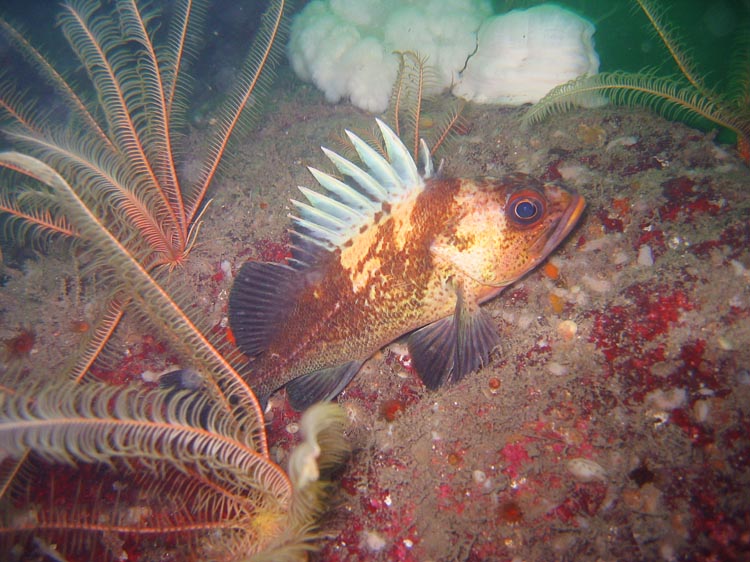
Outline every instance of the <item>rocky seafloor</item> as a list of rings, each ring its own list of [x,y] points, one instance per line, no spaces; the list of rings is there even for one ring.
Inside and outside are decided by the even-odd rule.
[[[574,111],[524,130],[518,123],[523,110],[467,106],[464,126],[443,154],[445,174],[456,176],[497,176],[516,171],[561,181],[584,196],[589,204],[580,224],[546,263],[484,306],[496,320],[503,342],[487,367],[449,388],[428,392],[410,368],[404,346],[397,342],[375,355],[338,399],[349,415],[353,454],[335,480],[338,485],[322,527],[321,551],[311,557],[320,561],[649,560],[746,560],[750,552],[750,171],[729,146],[719,146],[714,136],[639,110],[608,108]],[[231,277],[247,259],[281,260],[287,255],[288,199],[296,196],[296,185],[314,185],[304,166],[323,164],[320,148],[344,128],[369,128],[373,117],[344,106],[329,106],[305,87],[279,95],[214,187],[200,240],[182,274],[197,307],[217,327],[223,326]],[[0,303],[3,312],[0,339],[8,340],[32,325],[37,337],[27,360],[52,371],[81,335],[69,319],[85,320],[97,311],[96,288],[81,283],[70,261],[52,252],[29,259],[7,254]],[[160,371],[172,360],[165,337],[127,318],[110,347],[120,363],[107,377],[137,385],[143,370]],[[282,463],[296,440],[296,416],[280,394],[273,398],[268,414],[269,440]],[[168,550],[155,547],[150,551],[135,549],[131,559],[164,560]]]

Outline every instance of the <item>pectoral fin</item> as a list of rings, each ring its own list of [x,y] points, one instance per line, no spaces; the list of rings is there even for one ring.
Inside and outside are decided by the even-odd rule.
[[[455,383],[467,374],[479,368],[488,362],[490,353],[499,343],[500,338],[491,317],[483,311],[475,301],[467,302],[459,292],[454,315],[441,319],[413,332],[409,337],[407,342],[413,365],[424,383],[430,389],[436,389],[447,382]]]
[[[338,366],[308,373],[293,380],[286,385],[287,396],[293,409],[299,411],[304,410],[315,403],[331,399],[337,395],[346,387],[363,364],[359,361],[352,361]]]

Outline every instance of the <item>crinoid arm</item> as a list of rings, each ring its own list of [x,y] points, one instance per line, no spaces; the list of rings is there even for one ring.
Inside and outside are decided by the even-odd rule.
[[[664,10],[659,7],[657,2],[650,0],[635,0],[648,19],[657,37],[663,43],[684,79],[704,97],[708,97],[711,93],[703,78],[697,70],[694,59],[689,53],[683,42],[671,25],[667,24]]]
[[[126,483],[112,505],[111,487],[88,481],[86,493],[66,500],[54,487],[54,477],[47,481],[40,505],[28,505],[23,511],[8,509],[0,522],[0,535],[39,533],[55,537],[64,549],[84,545],[88,551],[96,551],[103,534],[122,536],[176,535],[180,544],[199,551],[198,557],[232,559],[255,554],[270,560],[296,560],[298,554],[312,548],[308,541],[314,538],[314,523],[321,511],[326,492],[326,475],[346,457],[348,450],[343,434],[346,417],[337,405],[323,404],[311,408],[300,422],[306,438],[289,460],[292,480],[265,455],[255,449],[245,427],[204,394],[139,387],[115,387],[99,383],[79,384],[64,382],[0,395],[0,448],[10,472],[19,464],[7,462],[32,455],[37,463],[102,464]]]
[[[141,535],[172,534],[184,536],[190,542],[209,540],[220,533],[227,541],[225,547],[237,555],[231,544],[253,545],[256,552],[264,549],[275,536],[266,525],[254,525],[255,520],[276,520],[280,533],[291,506],[292,496],[291,483],[281,469],[255,448],[243,425],[214,404],[207,395],[198,393],[177,393],[141,387],[115,387],[98,383],[78,384],[64,382],[37,389],[24,389],[12,396],[4,396],[0,405],[0,448],[7,457],[21,458],[30,452],[48,463],[81,464],[106,464],[118,473],[129,473],[147,494],[122,495],[114,507],[104,505],[102,497],[92,496],[91,502],[81,499],[58,510],[48,505],[39,507],[33,519],[16,513],[3,523],[0,533],[33,531],[64,535],[65,540],[75,542],[73,538],[104,532]]]
[[[257,120],[261,99],[267,92],[273,77],[273,71],[282,54],[287,32],[288,13],[291,9],[289,0],[273,0],[265,12],[254,42],[241,68],[235,85],[229,94],[217,117],[218,126],[216,134],[210,143],[209,154],[202,168],[200,179],[188,195],[188,215],[193,218],[198,214],[208,188],[232,140],[237,137],[237,133],[245,130]]]
[[[740,135],[747,136],[750,132],[750,126],[737,112],[732,110],[717,97],[705,97],[688,83],[678,77],[663,77],[656,75],[654,71],[636,73],[614,72],[582,77],[556,87],[524,114],[522,121],[526,124],[533,124],[543,120],[551,115],[568,111],[599,95],[604,95],[613,104],[634,107],[646,107],[658,112],[668,118],[685,120],[706,119],[731,130]]]
[[[598,97],[603,97],[615,105],[638,106],[652,109],[671,119],[677,119],[691,122],[710,121],[735,133],[739,147],[749,146],[750,132],[750,70],[750,42],[747,38],[747,24],[742,25],[734,55],[728,90],[725,94],[716,87],[709,87],[696,66],[695,61],[672,26],[667,23],[664,12],[656,1],[648,0],[636,0],[638,6],[647,18],[655,35],[663,44],[677,71],[674,75],[658,75],[656,69],[645,69],[639,72],[616,71],[582,76],[555,88],[524,114],[521,121],[526,124],[538,123],[552,114],[568,111],[578,106],[587,106]]]
[[[429,64],[428,58],[412,51],[397,52],[400,58],[399,70],[392,91],[387,111],[388,119],[394,132],[410,147],[414,160],[419,160],[420,142],[423,137],[422,120],[424,112],[435,105],[436,96],[425,93],[434,89],[439,80],[434,67]],[[450,134],[460,123],[460,116],[465,105],[461,102],[453,102],[447,112],[440,110],[442,116],[437,118],[435,126],[431,127],[430,135],[425,139],[433,154],[450,138]]]
[[[78,227],[81,233],[90,243],[94,252],[106,260],[107,267],[114,271],[125,292],[138,302],[145,314],[155,325],[163,330],[194,365],[206,374],[214,395],[224,402],[225,408],[230,411],[235,409],[230,403],[230,395],[234,395],[234,400],[242,400],[248,409],[253,410],[255,421],[253,425],[260,450],[267,452],[266,438],[262,426],[262,413],[258,401],[250,388],[232,364],[209,340],[169,293],[158,282],[130,250],[113,235],[66,180],[55,170],[40,160],[17,152],[1,152],[0,157],[0,168],[11,170],[47,186],[59,197],[66,214]]]

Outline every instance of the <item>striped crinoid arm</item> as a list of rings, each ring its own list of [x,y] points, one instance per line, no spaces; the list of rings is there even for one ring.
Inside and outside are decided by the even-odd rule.
[[[16,240],[44,243],[52,238],[60,236],[66,238],[79,239],[79,233],[61,208],[59,199],[46,186],[33,182],[17,182],[4,170],[0,170],[0,214],[5,214],[4,230],[1,234],[8,238],[12,238]]]
[[[192,219],[199,213],[207,191],[227,150],[231,139],[239,130],[250,126],[257,117],[260,98],[265,94],[271,82],[274,67],[282,55],[287,31],[288,13],[291,9],[289,0],[273,0],[265,12],[250,51],[241,68],[236,82],[217,118],[218,125],[216,135],[211,141],[207,160],[203,166],[197,186],[192,190],[187,208],[187,216]]]
[[[262,412],[257,399],[247,383],[230,362],[206,337],[179,305],[153,277],[144,265],[111,233],[103,222],[87,207],[86,203],[61,175],[42,161],[29,156],[13,152],[0,153],[0,166],[38,181],[52,189],[64,203],[65,213],[89,242],[100,257],[115,274],[126,294],[135,299],[149,319],[169,337],[178,350],[182,350],[196,370],[204,374],[212,392],[228,411],[236,411],[235,402],[243,403],[244,417],[255,437],[258,450],[267,453],[267,443],[262,421]]]
[[[132,300],[122,293],[116,296],[108,301],[107,308],[104,314],[100,319],[90,338],[86,340],[81,352],[75,356],[72,366],[69,370],[71,380],[77,383],[82,382],[93,364],[101,354],[103,350],[123,316],[126,309]]]
[[[714,97],[713,93],[707,88],[704,80],[697,71],[694,59],[690,56],[683,42],[676,33],[672,26],[667,25],[664,10],[651,0],[636,0],[637,4],[648,19],[656,35],[664,45],[685,79],[704,97]]]
[[[127,163],[131,177],[125,188],[149,197],[149,211],[163,224],[162,231],[170,233],[164,237],[163,245],[173,248],[173,254],[180,255],[187,236],[186,226],[181,211],[181,203],[174,199],[175,177],[169,174],[160,177],[156,161],[161,162],[173,155],[163,155],[163,138],[158,145],[156,140],[165,134],[166,116],[158,113],[164,109],[163,100],[159,101],[158,67],[147,50],[142,47],[134,50],[134,45],[144,42],[141,32],[131,28],[143,23],[141,14],[127,2],[122,3],[121,11],[125,20],[121,22],[117,17],[102,17],[102,7],[97,3],[80,2],[74,5],[67,5],[60,18],[61,27],[68,41],[87,70],[96,91],[101,110],[107,123],[110,137],[123,161]],[[143,219],[141,214],[133,214],[132,222],[137,225]],[[134,213],[132,209],[126,209],[126,214]]]
[[[418,160],[420,132],[420,120],[423,106],[425,81],[429,73],[429,68],[426,64],[426,58],[412,51],[399,52],[399,70],[391,94],[388,111],[394,130],[399,137],[404,138],[408,133],[410,137],[413,159]],[[402,113],[406,114],[406,120],[407,132],[402,121]]]
[[[137,94],[132,84],[149,83],[132,75],[132,68],[143,67],[143,59],[130,51],[134,41],[118,31],[125,26],[114,26],[107,18],[95,17],[95,3],[69,5],[62,24],[73,47],[79,54],[84,67],[92,69],[92,82],[98,90],[98,104],[90,105],[84,102],[71,84],[39,50],[35,49],[20,31],[5,21],[1,21],[0,29],[17,49],[52,86],[72,112],[73,122],[65,131],[53,126],[47,111],[27,101],[28,97],[7,74],[0,75],[0,109],[8,125],[5,132],[12,139],[52,165],[97,206],[105,213],[116,211],[135,229],[153,252],[161,255],[161,261],[169,262],[182,257],[187,229],[172,211],[174,198],[158,197],[161,187],[148,161],[138,131],[157,131],[146,136],[146,142],[154,146],[162,131],[154,125],[158,96],[127,104],[127,100],[141,100],[145,97]],[[94,114],[106,117],[108,134],[96,119]],[[158,144],[152,152],[158,155],[165,153]],[[170,183],[176,185],[176,174],[172,173]],[[96,23],[89,26],[88,18],[96,18]]]
[[[596,96],[605,95],[612,103],[619,105],[648,107],[672,119],[704,118],[713,122],[734,132],[741,138],[747,138],[750,133],[750,122],[740,113],[720,99],[704,96],[691,85],[680,78],[658,76],[652,71],[638,73],[618,72],[602,73],[590,76],[583,76],[556,87],[524,114],[523,121],[528,124],[536,123],[555,113],[563,112],[587,103]]]
[[[185,207],[174,163],[168,95],[154,44],[146,27],[146,20],[152,16],[146,11],[142,11],[134,0],[123,0],[118,6],[123,33],[122,42],[124,43],[132,37],[140,46],[143,56],[137,56],[137,73],[130,74],[125,72],[125,68],[121,72],[120,84],[126,97],[132,95],[132,81],[136,86],[135,91],[142,92],[144,99],[138,102],[147,113],[147,123],[142,126],[136,125],[136,133],[143,147],[143,152],[154,169],[155,175],[155,188],[173,212],[180,241],[180,249],[184,250],[187,243],[189,220],[185,213]],[[131,103],[129,108],[132,115],[141,108]]]
[[[253,544],[260,551],[276,538],[286,523],[292,504],[292,486],[284,471],[255,448],[244,427],[206,395],[152,390],[141,387],[114,387],[102,384],[73,384],[68,382],[39,389],[26,389],[0,400],[0,448],[8,459],[21,459],[30,452],[49,463],[106,464],[122,475],[138,493],[122,493],[112,506],[110,485],[86,491],[85,497],[67,497],[67,502],[59,494],[71,494],[70,490],[55,491],[54,484],[46,483],[48,497],[36,508],[34,517],[28,517],[28,509],[5,516],[0,533],[32,531],[64,536],[66,541],[81,542],[90,534],[119,533],[130,535],[181,535],[183,543],[194,544],[221,536],[229,543]]]
[[[38,69],[47,82],[59,93],[61,98],[80,120],[84,127],[112,152],[114,147],[110,140],[92,114],[89,108],[69,82],[55,67],[46,56],[30,43],[25,34],[2,18],[0,18],[0,30],[29,62]],[[11,86],[11,81],[0,72],[0,107],[6,110],[15,122],[26,128],[30,132],[39,132],[46,128],[45,121],[46,113],[38,114],[25,100],[25,96],[16,88]]]
[[[12,199],[8,194],[0,193],[0,212],[8,214],[10,218],[6,221],[5,228],[12,229],[14,238],[19,239],[24,239],[30,236],[34,240],[44,241],[57,235],[73,238],[79,238],[78,232],[65,216],[56,212],[54,203],[42,197],[37,193],[27,191]]]
[[[66,178],[67,182],[75,186],[77,195],[86,201],[89,207],[101,214],[102,220],[108,220],[107,226],[134,249],[142,245],[143,255],[147,252],[155,255],[158,260],[169,261],[175,252],[170,241],[173,237],[170,220],[158,211],[159,207],[147,192],[133,190],[129,188],[137,180],[133,171],[118,155],[108,153],[94,137],[70,137],[60,132],[38,135],[11,128],[7,129],[7,135],[19,145],[28,148],[29,152],[51,165]],[[106,219],[109,214],[116,214],[121,222]],[[122,230],[122,225],[129,225],[129,230]]]
[[[243,425],[214,405],[209,396],[194,393],[66,382],[40,389],[28,388],[0,398],[0,449],[4,454],[3,468],[18,466],[9,462],[29,456],[32,467],[15,487],[15,506],[0,511],[0,536],[30,533],[54,540],[62,553],[86,552],[90,559],[122,559],[123,550],[102,551],[102,545],[121,545],[126,538],[173,535],[172,544],[178,545],[181,560],[244,560],[257,554],[261,560],[301,560],[316,537],[315,522],[322,510],[328,484],[320,477],[340,465],[350,451],[343,437],[346,415],[334,404],[316,404],[299,421],[304,440],[290,455],[289,479],[280,467],[254,450]],[[72,465],[79,470],[59,468],[60,463]],[[96,478],[89,476],[94,466]]]
[[[184,82],[186,78],[184,70],[189,60],[195,57],[197,49],[197,42],[199,34],[192,30],[201,28],[205,17],[206,7],[202,2],[194,0],[183,0],[175,4],[173,19],[168,38],[159,56],[167,100],[167,113],[171,122],[181,122],[184,117],[184,113],[188,101],[186,97],[189,89]]]
[[[431,96],[425,94],[426,91],[434,90],[434,85],[439,82],[435,67],[431,66],[426,57],[412,51],[397,52],[400,58],[399,70],[391,95],[387,112],[394,131],[411,146],[412,157],[418,162],[421,148],[423,113],[433,100]],[[432,155],[451,137],[451,133],[460,126],[460,116],[463,109],[463,104],[457,104],[446,111],[441,110],[428,138],[425,139]]]

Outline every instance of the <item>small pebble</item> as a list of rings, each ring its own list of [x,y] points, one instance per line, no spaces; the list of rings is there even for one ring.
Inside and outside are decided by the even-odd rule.
[[[563,376],[568,374],[568,368],[563,365],[559,363],[554,361],[547,362],[546,368],[552,375],[559,376]]]
[[[645,398],[645,402],[652,404],[660,410],[669,411],[680,408],[686,404],[688,398],[686,389],[682,388],[674,388],[666,391],[661,389],[655,390],[647,394]]]
[[[299,426],[297,423],[293,422],[286,426],[286,431],[291,434],[296,434],[299,430]]]
[[[608,151],[618,146],[622,146],[627,147],[635,145],[639,139],[637,136],[623,136],[615,139],[607,143],[605,150]]]
[[[478,470],[474,470],[472,473],[473,480],[478,484],[483,484],[487,479],[486,473],[484,471]]]
[[[600,465],[594,461],[589,459],[579,457],[577,458],[569,459],[566,463],[567,470],[577,479],[583,482],[600,481],[605,482],[607,478],[606,470]]]
[[[630,257],[627,252],[623,251],[619,251],[612,255],[611,260],[614,265],[623,265],[629,261],[630,261]]]
[[[595,292],[599,293],[603,293],[607,292],[611,290],[612,286],[611,282],[605,279],[598,279],[594,277],[588,275],[584,275],[582,279],[583,283],[590,289]]]
[[[590,252],[600,250],[610,243],[610,239],[606,236],[602,236],[592,240],[587,241],[580,249],[580,251],[585,252]]]
[[[364,542],[367,549],[372,552],[379,552],[383,550],[386,546],[386,542],[384,538],[378,533],[374,531],[365,531],[364,536]]]
[[[724,351],[733,351],[735,348],[734,344],[731,340],[724,336],[719,336],[717,339],[717,343],[719,348]]]
[[[697,400],[693,407],[693,412],[695,417],[698,422],[703,423],[707,421],[710,411],[710,404],[709,400]]]
[[[525,330],[529,328],[535,320],[535,315],[531,314],[520,314],[517,320],[517,325],[521,330]]]
[[[747,275],[748,271],[742,263],[734,259],[729,261],[735,275],[743,277]]]
[[[648,267],[653,266],[654,260],[652,250],[649,245],[643,244],[639,249],[637,261],[638,265]]]
[[[225,280],[230,281],[232,280],[232,268],[230,260],[224,260],[220,262],[220,267],[224,275]]]

